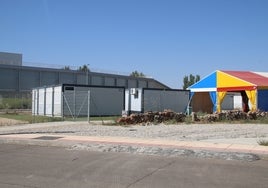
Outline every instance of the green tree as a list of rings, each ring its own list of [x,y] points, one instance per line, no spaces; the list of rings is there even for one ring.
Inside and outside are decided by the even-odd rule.
[[[200,75],[197,75],[195,76],[191,74],[189,76],[185,76],[183,79],[183,89],[187,89],[187,88],[200,80]]]
[[[200,81],[200,75],[196,75],[195,79],[195,83],[199,81]]]
[[[78,70],[78,71],[85,72],[90,72],[89,66],[85,64],[85,65],[79,67]]]
[[[71,70],[70,66],[66,66],[62,68],[65,70]]]
[[[130,75],[130,76],[135,77],[145,77],[145,75],[141,72],[139,72],[137,70],[133,71]]]

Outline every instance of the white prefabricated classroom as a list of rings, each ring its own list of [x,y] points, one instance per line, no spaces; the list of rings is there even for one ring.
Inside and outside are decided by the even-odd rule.
[[[124,103],[125,87],[94,86],[82,85],[64,84],[59,85],[46,87],[36,88],[32,89],[32,114],[35,115],[51,116],[60,117],[64,117],[68,116],[74,118],[84,116],[108,116],[121,115],[124,108]]]
[[[171,110],[175,112],[181,112],[186,113],[188,104],[189,103],[190,91],[188,90],[165,89],[161,89],[139,88],[131,88],[125,90],[125,109],[128,114],[135,112],[140,112],[157,111]]]

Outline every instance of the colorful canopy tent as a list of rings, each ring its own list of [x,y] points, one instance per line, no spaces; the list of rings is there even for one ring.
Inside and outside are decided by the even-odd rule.
[[[191,100],[193,111],[216,112],[214,111],[221,112],[221,105],[227,92],[239,92],[242,97],[243,107],[244,111],[254,111],[258,109],[264,111],[268,111],[268,73],[261,72],[239,71],[223,71],[217,70],[198,82],[194,84],[188,88],[191,93]],[[248,101],[251,103],[251,109],[249,109]]]

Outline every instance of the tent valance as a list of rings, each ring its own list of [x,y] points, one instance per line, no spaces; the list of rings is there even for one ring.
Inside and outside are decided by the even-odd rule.
[[[235,91],[250,90],[255,90],[258,88],[255,86],[244,86],[242,87],[231,87],[217,88],[218,93],[219,92],[228,91]]]

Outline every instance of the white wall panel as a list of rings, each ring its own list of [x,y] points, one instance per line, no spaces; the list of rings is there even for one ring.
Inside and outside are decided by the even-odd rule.
[[[33,90],[32,91],[32,115],[37,115],[38,113],[38,91],[39,90],[35,89]]]
[[[52,116],[53,114],[53,95],[54,95],[53,91],[53,87],[48,87],[50,88],[46,88],[45,96],[46,98],[45,103],[46,101],[45,106],[45,115],[48,116]]]
[[[131,103],[131,111],[135,111],[140,112],[142,111],[142,89],[140,88],[131,88],[130,91],[131,96],[130,94],[131,101],[130,99]]]
[[[58,87],[54,87],[54,113],[53,115],[58,117],[62,115],[62,87],[60,86],[56,86]]]
[[[44,112],[45,104],[45,88],[40,88],[42,89],[38,89],[38,115],[45,115],[45,110]]]

